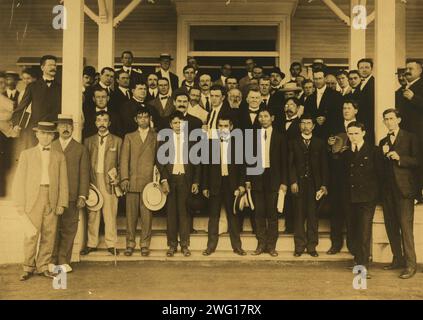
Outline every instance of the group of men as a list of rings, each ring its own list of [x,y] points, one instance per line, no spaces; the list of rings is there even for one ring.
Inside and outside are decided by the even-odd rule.
[[[242,220],[233,206],[235,200],[247,194],[254,229],[258,242],[254,255],[266,253],[277,257],[276,245],[278,237],[278,205],[283,202],[287,233],[294,233],[294,255],[298,257],[305,253],[317,258],[318,232],[318,213],[324,201],[330,204],[332,245],[327,254],[337,254],[343,248],[345,224],[348,250],[353,254],[355,264],[369,266],[371,230],[376,204],[382,202],[386,227],[394,259],[385,269],[403,269],[400,278],[410,278],[416,273],[416,259],[413,236],[414,201],[421,199],[423,177],[421,173],[423,138],[423,86],[421,62],[413,60],[408,62],[401,88],[397,90],[396,109],[388,109],[382,114],[389,134],[375,146],[374,124],[382,115],[375,115],[373,64],[369,58],[360,60],[356,70],[343,71],[331,76],[322,62],[313,64],[312,79],[305,79],[301,63],[293,63],[290,69],[291,79],[284,82],[285,75],[277,66],[268,71],[250,59],[246,59],[246,76],[239,80],[231,75],[232,67],[226,64],[221,68],[221,75],[215,79],[200,70],[194,59],[190,57],[183,71],[184,79],[179,86],[179,78],[170,71],[171,56],[166,54],[160,55],[160,71],[147,75],[133,66],[133,54],[126,50],[122,55],[122,69],[102,68],[98,83],[94,83],[95,69],[84,68],[83,117],[83,146],[72,139],[72,118],[60,115],[60,85],[55,78],[56,60],[52,55],[41,59],[42,78],[29,85],[15,110],[11,126],[30,142],[35,129],[37,140],[21,154],[15,180],[16,198],[20,214],[27,214],[39,232],[26,240],[25,262],[22,280],[28,279],[35,270],[49,277],[48,263],[65,265],[70,270],[70,254],[76,231],[78,210],[85,207],[89,182],[96,187],[105,201],[101,210],[88,210],[88,241],[80,254],[87,255],[98,247],[100,216],[104,219],[106,245],[110,254],[116,255],[118,198],[115,189],[120,187],[126,195],[127,239],[125,256],[134,254],[137,221],[141,218],[140,254],[148,257],[151,237],[152,213],[145,205],[142,195],[144,187],[154,179],[154,166],[160,174],[161,189],[166,195],[168,257],[175,256],[179,243],[183,256],[189,256],[191,220],[187,199],[202,195],[208,203],[208,243],[202,255],[211,255],[217,248],[221,205],[225,208],[233,252],[245,256],[241,241]],[[186,139],[185,131],[191,133],[196,129],[210,147],[217,143],[220,159],[212,159],[214,150],[208,150],[208,161],[198,163],[187,157],[194,144]],[[263,169],[255,173],[243,150],[251,146]],[[163,162],[157,152],[167,142],[171,161]],[[32,115],[26,127],[20,126],[30,104]],[[41,241],[37,260],[34,244],[40,235]],[[159,141],[162,132],[171,132],[168,141]],[[27,173],[39,165],[39,175],[34,176]],[[243,133],[241,143],[236,138],[236,129]],[[52,143],[56,129],[60,138]],[[233,162],[241,154],[241,162]],[[250,132],[255,139],[247,140]]]

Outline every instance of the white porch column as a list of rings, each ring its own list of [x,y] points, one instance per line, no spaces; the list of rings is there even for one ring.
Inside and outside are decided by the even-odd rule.
[[[401,0],[396,0],[396,24],[395,28],[396,32],[396,68],[404,68],[406,60],[406,4]]]
[[[114,6],[114,0],[98,0],[103,1],[105,5],[106,15],[102,17],[102,12],[100,12],[98,28],[98,68],[99,72],[103,67],[110,67],[114,68],[115,42],[115,30],[113,26]]]
[[[81,124],[82,114],[82,84],[83,62],[84,25],[84,0],[65,0],[64,4],[67,14],[67,27],[63,32],[63,62],[62,85],[62,113],[67,114],[72,114],[75,125],[74,136],[79,142],[81,139],[81,132],[82,128]]]
[[[384,110],[395,107],[395,92],[397,84],[395,73],[396,71],[396,50],[395,27],[395,6],[396,0],[375,0],[375,8],[376,12],[375,25],[375,107],[375,118],[376,138],[378,142],[381,139],[385,132],[381,117]]]
[[[362,0],[351,0],[350,3],[350,43],[349,60],[349,64],[350,70],[357,69],[357,62],[362,58],[366,57],[366,29],[357,28],[357,26],[354,22],[355,15],[353,13],[354,8],[358,5],[366,5]]]

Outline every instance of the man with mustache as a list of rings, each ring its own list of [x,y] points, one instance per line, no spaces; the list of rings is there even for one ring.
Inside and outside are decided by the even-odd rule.
[[[33,134],[32,129],[41,121],[55,121],[61,110],[61,85],[55,78],[57,70],[57,57],[50,55],[46,55],[41,58],[40,63],[41,69],[43,73],[42,77],[34,82],[29,84],[26,88],[25,92],[20,102],[14,112],[13,118],[13,124],[22,128],[21,137],[24,145],[23,149],[35,146],[37,142]],[[25,120],[21,122],[22,116],[25,112],[31,110],[31,115],[28,124],[25,129]]]
[[[212,80],[210,75],[206,74],[204,74],[200,76],[199,81],[199,85],[201,89],[201,96],[199,104],[202,107],[208,112],[211,112],[210,89],[212,84]]]
[[[423,70],[422,63],[416,60],[409,60],[406,66],[406,71],[405,75],[407,82],[407,84],[396,92],[396,106],[402,115],[401,128],[415,134],[416,135],[420,150],[423,150],[423,85],[422,74]],[[423,166],[420,166],[419,170],[418,170],[420,178],[419,185],[420,190],[419,193],[418,198],[421,202],[423,187]],[[423,164],[423,152],[421,152],[419,161]]]
[[[89,165],[90,167],[88,152],[86,147],[72,138],[72,134],[74,129],[72,116],[60,114],[57,121],[57,130],[59,134],[59,138],[52,143],[52,150],[57,150],[65,155],[68,175],[69,205],[64,211],[63,215],[58,217],[58,225],[55,244],[51,262],[56,265],[60,265],[64,268],[65,272],[71,272],[72,269],[70,265],[74,240],[77,232],[79,219],[79,209],[85,208],[85,201],[87,200],[89,188]]]
[[[116,223],[118,199],[114,192],[114,187],[119,185],[119,162],[122,143],[122,139],[117,136],[110,133],[109,128],[111,124],[110,114],[105,111],[100,111],[96,113],[95,124],[98,130],[97,134],[95,134],[85,139],[84,144],[88,149],[90,160],[90,182],[96,186],[104,199],[103,207],[98,211],[89,211],[88,216],[88,234],[87,247],[80,252],[81,255],[86,255],[97,250],[99,240],[100,213],[103,215],[105,226],[105,241],[108,252],[115,256],[120,252],[115,248],[117,241],[117,227]],[[117,177],[111,178],[109,173],[112,169],[118,172]]]

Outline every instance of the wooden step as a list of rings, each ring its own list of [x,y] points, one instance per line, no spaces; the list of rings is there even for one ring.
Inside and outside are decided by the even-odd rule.
[[[181,262],[193,261],[209,263],[219,261],[234,261],[242,263],[245,262],[270,261],[274,262],[299,261],[321,262],[330,261],[348,261],[352,260],[352,256],[348,253],[342,252],[336,255],[328,255],[324,252],[320,252],[320,257],[314,258],[307,254],[305,254],[298,258],[293,256],[292,252],[279,252],[278,257],[272,257],[268,254],[263,254],[259,256],[252,256],[249,251],[246,256],[239,256],[230,251],[217,251],[209,256],[203,256],[201,250],[192,250],[192,255],[189,257],[184,257],[179,250],[175,255],[176,256],[170,258],[166,256],[166,250],[152,250],[149,257],[142,257],[137,249],[131,257],[127,257],[121,252],[119,256],[116,256],[117,266],[120,261],[158,261]],[[86,256],[81,256],[81,261],[98,262],[114,262],[116,258],[104,249],[99,250]]]

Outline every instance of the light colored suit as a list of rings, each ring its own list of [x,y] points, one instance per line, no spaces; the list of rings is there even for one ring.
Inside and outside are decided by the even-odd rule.
[[[103,208],[99,211],[90,211],[88,214],[88,238],[87,247],[96,248],[98,244],[98,237],[100,221],[100,214],[103,214],[105,225],[105,240],[107,248],[112,248],[116,246],[117,238],[117,227],[116,223],[118,199],[113,192],[111,184],[109,182],[108,172],[115,167],[118,172],[118,182],[119,180],[119,160],[122,143],[122,139],[114,135],[109,134],[106,141],[104,160],[104,173],[97,173],[96,171],[98,162],[99,136],[96,134],[84,140],[84,143],[88,150],[90,158],[90,181],[98,188],[104,199]]]
[[[124,141],[121,154],[120,169],[122,181],[129,180],[129,191],[126,196],[127,222],[127,247],[135,248],[135,236],[138,216],[141,216],[141,230],[140,247],[149,247],[151,237],[152,215],[151,211],[146,208],[142,199],[142,193],[146,185],[153,181],[153,169],[156,162],[156,155],[158,147],[157,133],[150,129],[143,143],[142,141],[139,130],[126,135]]]
[[[37,146],[32,148],[22,151],[19,160],[13,183],[13,197],[16,205],[24,208],[25,213],[37,230],[36,234],[29,235],[25,235],[24,242],[24,264],[23,269],[27,272],[32,272],[36,271],[41,273],[47,270],[51,259],[55,241],[57,221],[56,207],[68,207],[68,183],[67,170],[65,156],[60,152],[51,149],[48,170],[49,182],[49,186],[41,186],[42,163],[40,147]]]

